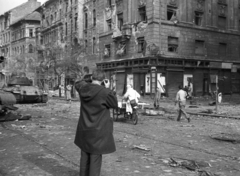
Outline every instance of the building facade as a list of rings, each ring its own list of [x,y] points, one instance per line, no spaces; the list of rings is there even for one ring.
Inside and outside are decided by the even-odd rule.
[[[23,74],[30,79],[32,79],[34,84],[36,83],[36,79],[35,74],[37,65],[36,48],[36,36],[35,34],[36,30],[40,25],[40,14],[37,12],[32,12],[16,22],[10,25],[11,33],[11,60],[9,60],[8,65],[8,70],[10,70],[12,74],[21,75]]]
[[[23,34],[28,32],[24,31],[23,31],[18,34],[15,32],[14,35],[12,30],[15,30],[16,25],[20,25],[20,21],[26,21],[22,18],[25,18],[28,14],[33,12],[36,8],[40,6],[40,2],[37,2],[37,0],[28,0],[27,2],[8,11],[3,14],[0,15],[0,55],[5,57],[5,61],[1,64],[0,73],[1,73],[0,80],[2,85],[6,80],[6,76],[4,75],[10,76],[12,73],[10,69],[11,67],[9,64],[14,61],[15,56],[21,53],[21,49],[23,52],[23,48],[17,47],[12,47],[12,43],[13,41],[14,45],[17,43],[16,40],[20,39],[20,34],[22,39],[23,36],[21,36],[26,34]],[[20,27],[24,30],[24,27]],[[12,29],[12,25],[14,26]]]
[[[240,18],[240,2],[236,0],[150,0],[98,0],[97,17],[99,44],[99,58],[98,67],[107,71],[109,77],[112,81],[112,86],[116,88],[117,93],[121,95],[124,91],[126,84],[133,84],[134,88],[140,92],[152,95],[158,86],[164,94],[171,97],[175,96],[179,85],[188,87],[194,96],[199,96],[207,94],[212,94],[218,85],[220,93],[227,94],[240,93],[240,75],[239,71],[240,65],[240,30],[239,26]],[[84,21],[86,26],[86,18]]]
[[[37,43],[38,57],[40,62],[42,62],[42,66],[38,73],[38,80],[39,84],[49,84],[49,88],[53,88],[61,84],[62,85],[72,83],[75,76],[71,70],[69,63],[74,60],[75,64],[82,64],[80,56],[84,49],[82,45],[83,41],[82,38],[83,32],[82,18],[83,2],[76,0],[49,0],[44,4],[36,10],[41,13],[41,27],[37,29]]]

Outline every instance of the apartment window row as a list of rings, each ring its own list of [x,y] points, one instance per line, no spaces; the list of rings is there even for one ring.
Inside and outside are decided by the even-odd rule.
[[[146,50],[146,42],[144,38],[145,37],[141,37],[137,39],[138,41],[138,45],[137,52],[140,53],[144,53]],[[127,54],[126,45],[128,43],[124,42],[119,42],[117,48],[116,54],[119,55],[123,55]],[[110,57],[111,55],[111,44],[106,44],[104,47],[104,57]]]
[[[24,54],[25,52],[25,45],[21,45],[23,46],[20,46],[12,48],[12,51],[13,55]],[[28,48],[27,52],[30,53],[34,53],[34,46],[31,44],[29,44],[27,50]]]
[[[177,24],[179,19],[177,15],[178,15],[177,10],[178,10],[177,7],[168,6],[167,9],[166,19],[169,21],[171,21],[176,24],[176,22]],[[205,15],[204,11],[194,11],[193,23],[197,26],[202,26],[204,21],[204,15]],[[219,13],[218,17],[217,15],[217,24],[218,28],[222,29],[226,29],[227,23],[227,18],[226,14],[222,14]]]
[[[177,37],[168,37],[168,52],[174,53],[178,53],[179,47],[179,42]],[[205,55],[207,54],[206,45],[205,41],[199,40],[195,40],[195,48],[194,53],[198,55]],[[218,55],[221,56],[226,56],[227,54],[227,44],[225,43],[219,43],[218,46]]]
[[[141,6],[143,7],[139,7],[138,10],[138,21],[141,22],[139,21],[147,22],[146,7],[147,6]],[[124,22],[124,15],[121,11],[121,13],[118,13],[117,16],[117,25],[119,30],[122,31],[123,26]],[[112,19],[107,19],[109,20],[106,20],[107,31],[111,31],[113,28],[112,23]],[[85,18],[86,20],[86,17]],[[86,25],[86,22],[85,23]]]
[[[56,22],[61,16],[62,15],[62,11],[63,10],[59,9],[59,12],[60,13],[56,12],[52,13],[50,16],[44,17],[43,15],[43,21],[46,27],[50,26]],[[59,16],[57,15],[59,14]]]
[[[57,41],[58,39],[58,31],[56,30],[51,32],[50,32],[44,35],[43,38],[43,44],[46,44]],[[61,33],[60,35],[62,36]]]
[[[9,42],[10,42],[10,32],[6,33],[1,35],[1,40],[2,44]]]

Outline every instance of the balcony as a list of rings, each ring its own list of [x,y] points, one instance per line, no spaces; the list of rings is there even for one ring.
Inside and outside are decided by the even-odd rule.
[[[112,37],[114,41],[119,40],[126,41],[124,40],[129,40],[131,38],[132,32],[132,28],[130,24],[125,24],[122,26],[122,30],[121,32],[117,26],[113,33]]]

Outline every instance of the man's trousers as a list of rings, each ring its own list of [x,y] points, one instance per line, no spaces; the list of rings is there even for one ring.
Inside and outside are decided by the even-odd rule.
[[[102,155],[96,155],[89,153],[85,152],[81,150],[80,168],[80,176],[100,176],[102,161]]]

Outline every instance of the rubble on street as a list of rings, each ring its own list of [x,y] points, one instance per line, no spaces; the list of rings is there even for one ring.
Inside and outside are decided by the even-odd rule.
[[[214,112],[214,107],[208,105],[208,102],[198,102],[197,106],[191,107],[187,107],[186,111],[196,113],[191,115],[192,120],[189,124],[184,118],[179,122],[176,121],[177,115],[177,107],[175,107],[173,101],[169,99],[162,100],[161,106],[157,111],[162,113],[152,115],[146,114],[146,109],[154,111],[152,99],[142,99],[141,101],[149,105],[139,110],[139,121],[136,126],[121,120],[114,122],[114,133],[117,150],[114,154],[104,155],[104,161],[101,174],[105,176],[122,176],[126,175],[153,176],[158,175],[165,176],[169,175],[188,176],[233,176],[240,175],[239,162],[240,164],[240,143],[239,132],[240,120],[231,118],[223,117],[207,116],[200,114],[204,112]],[[0,175],[6,176],[8,175],[25,176],[29,175],[40,176],[44,175],[75,176],[79,175],[80,150],[73,143],[75,135],[77,122],[79,117],[79,108],[80,104],[78,100],[73,100],[71,104],[60,98],[50,98],[48,102],[43,105],[39,104],[23,105],[15,105],[19,108],[13,114],[19,117],[29,117],[25,120],[17,119],[9,121],[4,121],[0,122],[0,157],[3,162],[0,163]],[[231,116],[240,116],[239,110],[240,104],[230,102],[221,105],[220,112]]]

